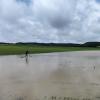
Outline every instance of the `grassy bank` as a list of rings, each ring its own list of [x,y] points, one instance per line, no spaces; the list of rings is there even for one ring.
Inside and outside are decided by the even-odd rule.
[[[21,54],[25,54],[26,49],[27,50],[31,51],[29,52],[34,54],[35,53],[44,53],[55,52],[59,52],[72,51],[76,51],[91,50],[100,50],[100,48],[96,48],[84,47],[63,47],[49,46],[36,46],[28,45],[30,46],[18,45],[0,45],[0,55],[8,55]]]

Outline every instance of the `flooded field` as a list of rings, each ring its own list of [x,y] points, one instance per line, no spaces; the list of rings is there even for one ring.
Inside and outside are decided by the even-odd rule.
[[[76,52],[71,52],[57,53],[41,54],[37,54],[31,55],[27,58],[23,55],[5,56],[1,56],[0,59],[0,100],[100,100],[100,51],[80,51]]]

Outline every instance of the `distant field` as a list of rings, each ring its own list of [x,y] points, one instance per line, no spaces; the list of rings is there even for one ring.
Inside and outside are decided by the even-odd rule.
[[[25,45],[27,46],[23,45],[0,45],[0,55],[8,55],[21,54],[25,54],[25,51],[28,50],[29,50],[29,52],[34,54],[35,53],[43,53],[58,52],[72,51],[76,51],[89,50],[100,50],[99,46],[98,48],[84,47],[60,47],[56,46],[58,47],[54,46],[39,46]]]

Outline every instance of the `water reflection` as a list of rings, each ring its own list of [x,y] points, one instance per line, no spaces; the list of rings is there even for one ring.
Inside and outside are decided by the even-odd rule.
[[[19,56],[21,55],[16,56],[19,58],[22,58],[20,60],[24,59],[26,64],[30,63],[29,62],[29,58],[33,56],[31,56],[27,55],[29,56],[23,55]]]
[[[89,52],[83,51],[85,52],[75,52],[61,53],[41,54],[35,54],[32,56],[24,57],[26,56],[1,56],[0,59],[0,100],[60,100],[87,100],[98,100],[98,99],[100,92],[100,54],[99,50],[98,52],[93,51]],[[97,59],[91,59],[92,57]]]
[[[26,64],[30,63],[29,62],[29,57],[27,55],[25,58]]]

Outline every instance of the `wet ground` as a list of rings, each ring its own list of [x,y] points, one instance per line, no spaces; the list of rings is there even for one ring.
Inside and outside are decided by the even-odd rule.
[[[0,59],[0,100],[99,100],[100,98],[100,51],[80,51],[76,52],[70,52],[58,53],[38,54],[31,55],[27,58],[23,55],[5,56],[1,56]]]

